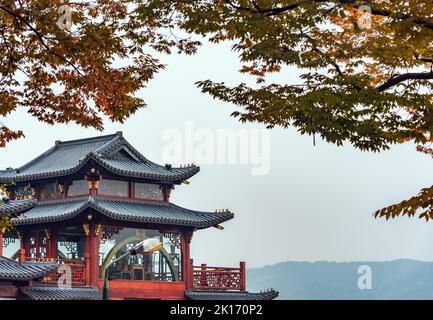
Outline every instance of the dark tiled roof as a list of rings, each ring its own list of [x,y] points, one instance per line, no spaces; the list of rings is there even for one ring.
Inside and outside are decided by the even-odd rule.
[[[6,202],[4,201],[0,201],[0,217],[1,217],[8,214],[12,216],[25,211],[35,206],[37,201],[35,200],[37,199],[28,199],[24,200],[10,200]]]
[[[51,286],[28,286],[26,287],[21,287],[20,291],[31,299],[34,300],[101,300],[102,297],[98,289],[94,288],[78,287],[66,288],[62,288]]]
[[[40,278],[50,273],[55,270],[57,266],[55,263],[47,262],[28,262],[20,263],[14,260],[9,259],[4,257],[0,257],[0,280],[5,280],[28,281]]]
[[[170,203],[149,202],[136,200],[122,199],[111,199],[103,197],[87,197],[87,198],[60,200],[48,202],[40,202],[33,208],[11,221],[16,225],[34,224],[65,221],[76,216],[88,208],[91,208],[110,218],[121,221],[136,222],[152,224],[159,224],[185,226],[201,229],[216,225],[231,219],[235,216],[230,212],[203,212],[186,209]]]
[[[215,291],[196,290],[192,291],[185,291],[185,295],[188,299],[195,300],[273,300],[278,296],[278,292],[274,290],[271,290],[258,293],[243,292],[225,291]]]
[[[91,159],[113,173],[130,177],[142,178],[152,180],[178,182],[189,178],[199,171],[199,167],[193,165],[181,168],[173,168],[159,165],[148,160],[131,145],[120,135],[115,134],[105,136],[62,142],[57,143],[54,147],[50,149],[41,155],[18,169],[0,171],[0,182],[21,181],[26,181],[47,178],[52,178],[71,174],[76,172],[80,169]],[[124,153],[119,157],[119,151]]]

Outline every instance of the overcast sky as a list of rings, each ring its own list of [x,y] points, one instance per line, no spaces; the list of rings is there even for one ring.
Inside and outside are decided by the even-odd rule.
[[[247,135],[249,150],[254,155],[255,141],[263,148],[258,154],[269,158],[269,171],[263,175],[252,175],[254,165],[239,164],[209,163],[201,164],[201,172],[191,179],[191,184],[178,186],[172,195],[171,202],[192,209],[213,211],[218,208],[230,208],[235,214],[235,219],[224,224],[225,230],[210,229],[197,232],[193,239],[192,256],[197,263],[232,266],[237,265],[240,260],[245,260],[250,268],[288,260],[305,261],[330,260],[336,261],[359,260],[387,260],[401,258],[433,260],[433,223],[407,218],[386,222],[371,217],[374,210],[416,194],[420,188],[433,184],[433,159],[416,151],[413,145],[401,145],[381,154],[365,153],[348,146],[340,147],[329,145],[317,139],[314,147],[311,137],[298,134],[294,129],[285,130],[278,128],[269,131],[269,153],[266,145],[267,135],[262,132],[263,126],[240,123],[229,115],[236,107],[213,99],[201,93],[193,83],[199,80],[210,79],[234,85],[245,79],[237,71],[240,66],[236,54],[231,52],[229,46],[213,46],[202,47],[196,56],[164,56],[161,61],[168,65],[140,94],[150,106],[142,110],[122,125],[106,121],[105,131],[101,133],[73,125],[50,126],[36,121],[24,112],[17,112],[2,122],[14,129],[24,129],[26,138],[9,144],[6,149],[0,149],[0,168],[20,166],[52,146],[55,140],[68,140],[123,131],[126,139],[151,160],[164,164],[164,155],[173,144],[173,134],[178,132],[184,149],[188,139],[188,130],[202,137],[206,141],[217,140],[218,132],[228,133],[232,129]],[[271,79],[285,82],[297,82],[297,70],[287,70]],[[215,148],[217,155],[224,151]],[[247,161],[255,161],[251,154]]]

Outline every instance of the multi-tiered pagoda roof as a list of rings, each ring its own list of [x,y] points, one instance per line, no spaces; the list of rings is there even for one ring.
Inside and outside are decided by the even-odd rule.
[[[55,146],[33,160],[19,168],[0,171],[0,183],[8,184],[55,178],[76,174],[90,163],[94,166],[98,165],[114,175],[122,177],[142,179],[149,182],[168,184],[179,184],[199,172],[199,166],[191,165],[179,168],[175,168],[170,165],[161,166],[149,160],[128,143],[121,133],[111,135],[63,142],[56,141]],[[13,220],[14,224],[19,225],[42,223],[59,222],[73,218],[89,208],[93,209],[106,216],[115,220],[156,224],[163,224],[193,227],[197,229],[201,229],[217,225],[234,217],[232,212],[204,212],[186,209],[167,202],[160,203],[145,201],[125,199],[107,199],[107,197],[85,196],[78,199],[69,200],[63,199],[39,202],[35,199],[11,200],[0,206],[0,214],[9,214],[25,213]]]

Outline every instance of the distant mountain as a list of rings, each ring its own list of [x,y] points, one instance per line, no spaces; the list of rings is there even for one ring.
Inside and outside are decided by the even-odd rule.
[[[285,262],[259,268],[247,270],[247,283],[249,291],[259,291],[266,288],[274,288],[280,292],[278,299],[433,299],[433,262],[425,262],[410,260],[396,260],[387,262]],[[371,269],[371,289],[361,290],[358,286],[359,278],[365,281]],[[369,266],[359,270],[363,273],[358,273],[359,266]],[[361,281],[361,287],[365,287],[367,282]]]

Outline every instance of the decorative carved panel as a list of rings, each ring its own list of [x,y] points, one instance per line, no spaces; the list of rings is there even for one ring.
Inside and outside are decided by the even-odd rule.
[[[5,236],[3,238],[3,247],[7,247],[11,244],[15,244],[15,243],[17,239],[15,237]]]
[[[78,255],[78,246],[76,242],[64,241],[62,241],[58,243],[60,247],[64,247],[66,250],[66,255],[71,259],[75,259]]]
[[[169,241],[170,245],[170,246],[174,246],[176,248],[180,249],[181,245],[181,238],[180,234],[176,233],[164,233],[163,235],[164,239],[166,239]]]
[[[164,196],[163,191],[159,185],[155,184],[139,183],[135,183],[134,188],[135,192],[134,197],[140,199],[162,201],[164,200]]]
[[[103,226],[102,225],[101,234],[101,243],[105,243],[110,240],[111,240],[114,235],[119,233],[119,231],[123,228],[119,227]]]

